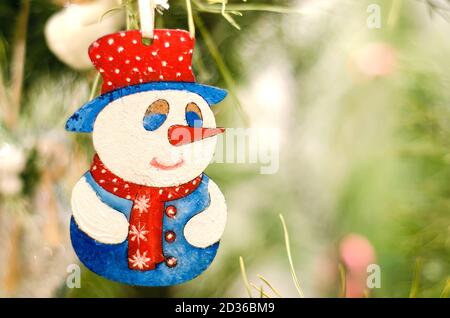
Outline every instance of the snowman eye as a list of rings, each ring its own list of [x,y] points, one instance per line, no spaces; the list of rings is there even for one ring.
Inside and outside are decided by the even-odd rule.
[[[203,126],[203,120],[201,111],[199,107],[195,103],[191,102],[186,107],[186,118],[187,124],[191,127],[198,127],[198,128]]]
[[[167,117],[169,110],[169,103],[165,100],[161,99],[152,103],[146,110],[145,115],[143,119],[143,125],[145,129],[149,131],[153,131],[159,128],[165,121]]]

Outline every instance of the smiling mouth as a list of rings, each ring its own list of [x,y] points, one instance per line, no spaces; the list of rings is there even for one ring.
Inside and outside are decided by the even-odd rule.
[[[156,157],[151,160],[150,164],[154,167],[161,170],[171,170],[176,169],[183,165],[185,160],[181,159],[176,163],[173,165],[166,165],[159,162],[158,161],[156,158]]]

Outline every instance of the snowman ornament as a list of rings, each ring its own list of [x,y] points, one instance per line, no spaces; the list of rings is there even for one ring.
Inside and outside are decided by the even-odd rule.
[[[224,99],[227,93],[221,89],[196,83],[191,66],[194,40],[187,31],[156,29],[152,44],[144,44],[141,31],[135,30],[111,34],[98,39],[89,47],[89,57],[103,78],[102,94],[83,106],[67,120],[66,129],[71,132],[92,133],[95,155],[90,169],[74,186],[71,202],[73,216],[70,223],[72,245],[81,262],[92,271],[108,279],[132,285],[149,286],[166,286],[178,284],[193,279],[207,269],[215,257],[226,222],[226,207],[224,197],[217,185],[203,172],[213,158],[217,135],[225,131],[216,127],[214,115],[210,108]]]

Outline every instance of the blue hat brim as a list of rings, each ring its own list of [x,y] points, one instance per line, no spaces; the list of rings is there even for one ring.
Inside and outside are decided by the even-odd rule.
[[[90,101],[75,112],[67,121],[65,126],[67,131],[76,132],[92,132],[93,130],[94,123],[99,113],[109,104],[113,101],[125,96],[141,92],[161,90],[177,90],[195,93],[199,95],[211,106],[220,102],[226,97],[227,93],[225,90],[211,86],[204,85],[196,83],[184,82],[154,82],[124,87],[101,95]]]

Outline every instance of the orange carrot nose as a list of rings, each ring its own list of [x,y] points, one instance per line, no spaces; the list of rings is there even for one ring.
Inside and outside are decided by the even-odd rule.
[[[226,128],[201,128],[179,125],[174,125],[169,128],[168,133],[168,138],[170,143],[175,146],[179,146],[197,141],[220,134],[224,132]]]

